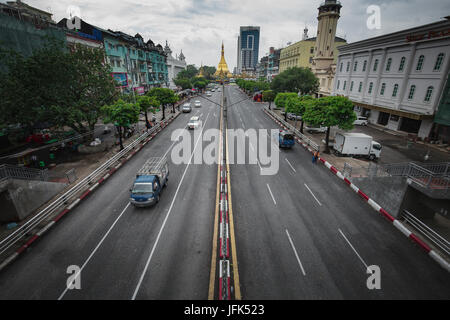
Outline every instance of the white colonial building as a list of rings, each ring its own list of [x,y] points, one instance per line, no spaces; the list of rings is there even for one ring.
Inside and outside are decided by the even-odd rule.
[[[175,57],[172,56],[172,52],[166,40],[166,45],[164,49],[165,54],[166,52],[167,58],[168,77],[169,79],[169,88],[173,89],[177,88],[176,87],[174,80],[177,76],[179,72],[186,69],[186,64],[185,57],[181,49],[181,54]]]
[[[392,130],[398,130],[416,134],[422,138],[428,137],[433,125],[433,117],[439,105],[441,95],[448,76],[450,65],[450,21],[448,16],[445,20],[345,45],[340,47],[335,80],[332,94],[346,96],[354,103],[356,112],[360,115],[368,116],[369,122],[380,125]]]

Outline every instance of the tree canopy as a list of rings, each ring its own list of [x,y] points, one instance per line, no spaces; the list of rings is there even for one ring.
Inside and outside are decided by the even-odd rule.
[[[7,124],[15,124],[19,123],[30,128],[41,122],[58,127],[68,126],[80,134],[93,130],[101,114],[100,109],[102,105],[109,103],[114,99],[116,94],[114,81],[110,74],[110,66],[104,63],[104,50],[88,48],[79,44],[70,49],[66,48],[62,42],[50,41],[40,49],[35,50],[31,56],[25,57],[17,53],[6,55],[5,63],[6,69],[0,76],[0,95],[2,99],[0,106],[0,122]]]
[[[319,81],[315,75],[308,68],[298,67],[294,67],[286,70],[281,73],[274,78],[271,84],[271,89],[279,93],[282,92],[297,92],[302,95],[306,95],[313,94],[317,92],[319,87]]]
[[[328,146],[330,127],[337,126],[341,129],[346,130],[351,130],[354,126],[353,124],[356,119],[356,115],[353,109],[353,103],[348,98],[339,96],[329,96],[311,100],[311,103],[307,103],[306,109],[303,115],[303,120],[308,123],[314,125],[320,125],[328,128],[326,138],[326,147],[327,153],[329,148]]]

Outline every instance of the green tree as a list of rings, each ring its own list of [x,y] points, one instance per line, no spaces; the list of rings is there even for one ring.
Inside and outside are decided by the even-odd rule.
[[[298,94],[294,92],[289,92],[287,93],[278,93],[276,96],[274,101],[277,108],[283,109],[285,112],[285,121],[287,121],[286,102],[286,100],[290,97],[298,97]]]
[[[192,87],[192,84],[190,80],[188,79],[180,78],[182,79],[175,79],[174,82],[176,85],[181,87],[183,91],[184,90],[193,88]]]
[[[327,127],[325,152],[329,154],[329,140],[330,128],[333,126],[337,126],[341,129],[346,130],[351,130],[354,126],[353,124],[356,119],[356,115],[353,109],[353,103],[348,98],[339,96],[329,96],[311,100],[311,102],[307,104],[306,109],[303,116],[303,120],[312,125],[321,125]]]
[[[139,96],[138,99],[137,103],[140,109],[140,111],[144,113],[145,117],[145,122],[147,126],[148,120],[148,112],[150,111],[155,114],[155,109],[160,106],[160,102],[153,96]]]
[[[274,100],[276,96],[275,92],[272,90],[264,90],[262,94],[262,98],[264,102],[269,102],[269,110],[271,109],[271,105]]]
[[[30,57],[24,57],[17,53],[8,55],[5,61],[6,69],[0,76],[0,95],[2,99],[0,106],[0,122],[14,124],[20,123],[31,128],[38,122],[48,122],[52,125],[60,127],[67,126],[81,134],[91,131],[92,132],[101,114],[100,109],[102,105],[110,103],[118,93],[115,89],[115,84],[110,74],[110,66],[104,63],[105,55],[103,50],[88,48],[78,44],[67,50],[63,42],[50,41],[41,48],[34,51]]]
[[[163,113],[162,118],[163,121],[165,118],[165,109],[167,105],[172,104],[172,105],[174,109],[174,104],[178,101],[178,97],[171,89],[165,88],[152,88],[147,94],[147,95],[155,97],[161,104]]]
[[[293,113],[298,116],[302,116],[301,123],[300,132],[303,133],[303,129],[304,125],[303,115],[305,111],[308,104],[312,103],[314,99],[310,96],[306,95],[301,97],[295,96],[289,96],[286,100],[286,113]]]
[[[281,73],[275,77],[271,84],[272,89],[277,92],[297,92],[302,95],[306,95],[313,94],[317,92],[319,87],[319,81],[315,75],[308,68],[298,67],[294,67],[286,70]]]
[[[127,127],[139,121],[139,117],[140,109],[137,104],[127,103],[120,99],[111,105],[106,105],[101,108],[101,111],[104,116],[103,120],[105,124],[106,123],[113,123],[118,128],[120,145],[121,151],[123,148],[123,133]]]
[[[176,78],[177,80],[184,79],[190,80],[198,74],[198,69],[193,65],[187,65],[186,69],[181,71],[178,73]]]

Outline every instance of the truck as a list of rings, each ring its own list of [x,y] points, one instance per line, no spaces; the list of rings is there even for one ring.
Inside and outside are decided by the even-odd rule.
[[[295,144],[294,136],[292,132],[281,130],[280,129],[279,136],[279,148],[288,148],[288,149],[292,148]]]
[[[148,159],[142,167],[137,173],[132,188],[130,188],[130,203],[137,207],[145,207],[153,205],[159,202],[162,189],[166,187],[168,183],[169,169],[167,159],[162,157],[153,157]]]
[[[337,155],[344,155],[358,157],[360,156],[369,158],[370,160],[374,160],[380,157],[382,147],[378,142],[374,141],[372,137],[368,135],[361,133],[342,133],[336,132],[335,139],[333,147]]]

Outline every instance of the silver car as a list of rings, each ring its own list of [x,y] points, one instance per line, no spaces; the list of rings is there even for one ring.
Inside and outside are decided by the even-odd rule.
[[[192,109],[190,103],[187,103],[183,105],[182,110],[183,113],[188,113],[192,111]]]

